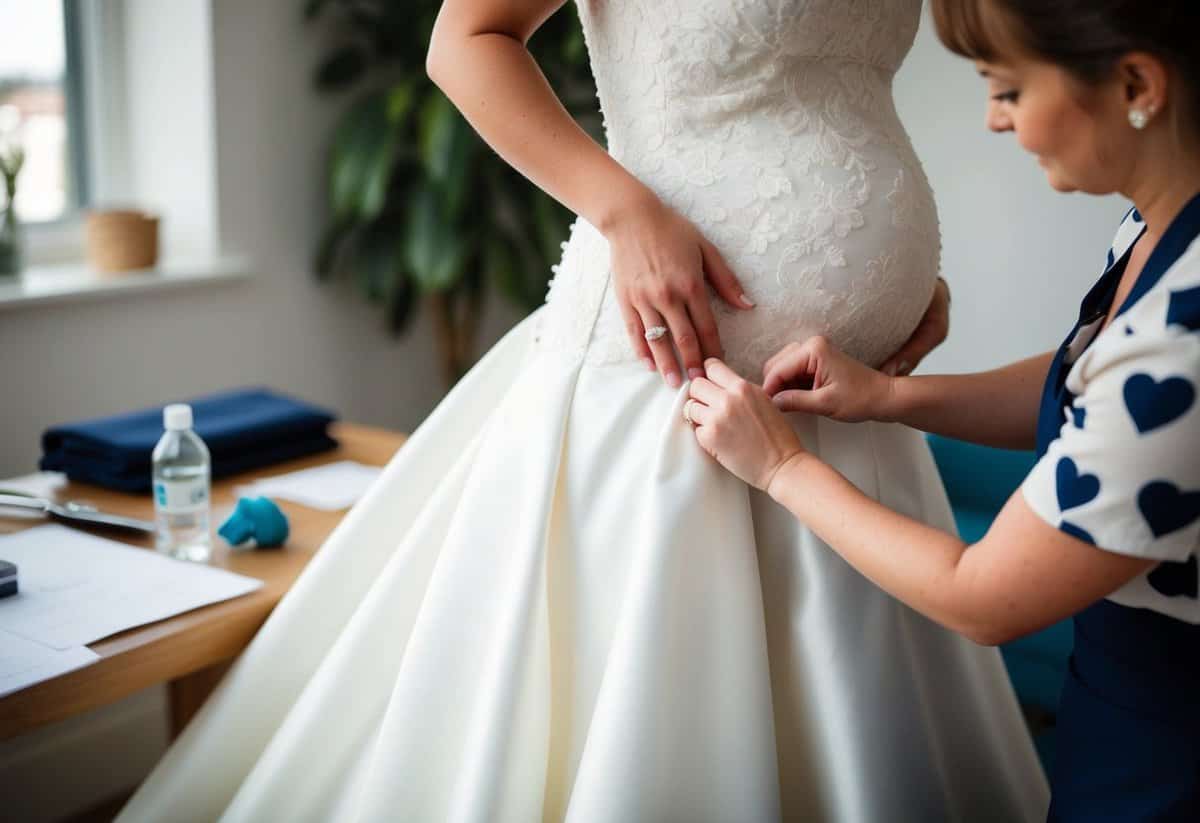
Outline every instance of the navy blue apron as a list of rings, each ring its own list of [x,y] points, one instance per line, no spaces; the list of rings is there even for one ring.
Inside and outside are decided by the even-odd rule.
[[[1054,823],[1096,823],[1104,821],[1151,821],[1200,823],[1200,627],[1148,609],[1131,608],[1103,599],[1074,616],[1074,646],[1059,706],[1054,757],[1050,777],[1052,799],[1048,819]],[[1064,385],[1071,365],[1065,363],[1068,347],[1078,332],[1109,312],[1129,256],[1114,261],[1084,300],[1076,327],[1056,354],[1047,377],[1038,422],[1038,456],[1042,457],[1058,434],[1074,397]],[[1176,220],[1164,235],[1118,315],[1150,289],[1196,236],[1187,229],[1195,220]],[[1180,216],[1200,217],[1199,197]]]

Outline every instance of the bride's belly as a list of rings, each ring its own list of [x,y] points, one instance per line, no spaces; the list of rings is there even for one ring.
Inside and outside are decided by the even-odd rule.
[[[880,366],[908,339],[927,307],[937,277],[940,249],[936,213],[928,184],[906,141],[877,141],[857,146],[848,163],[791,162],[795,141],[778,163],[757,162],[753,174],[718,175],[680,185],[675,168],[638,169],[638,176],[717,245],[756,307],[747,311],[731,307],[712,293],[711,303],[727,362],[747,379],[760,380],[764,361],[788,343],[821,334],[862,362]],[[617,363],[636,359],[610,280],[608,241],[591,225],[579,219],[574,227],[547,297],[538,345],[579,353],[590,363]],[[686,151],[669,155],[687,164]],[[695,157],[682,173],[696,172]]]

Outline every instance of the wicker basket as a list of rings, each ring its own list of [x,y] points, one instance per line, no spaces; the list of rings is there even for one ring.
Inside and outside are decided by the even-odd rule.
[[[159,217],[138,211],[124,210],[97,210],[86,213],[86,245],[88,261],[96,269],[106,272],[116,272],[153,267],[157,261]]]

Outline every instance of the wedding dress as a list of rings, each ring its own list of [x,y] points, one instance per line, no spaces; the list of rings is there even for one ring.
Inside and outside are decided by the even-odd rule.
[[[680,412],[687,388],[673,390],[635,360],[614,300],[606,239],[583,220],[576,222],[545,304],[493,347],[421,425],[322,548],[211,698],[121,814],[120,820],[601,822],[1042,820],[1048,792],[999,656],[941,629],[871,585],[779,505],[726,472],[700,449]],[[879,364],[907,339],[930,300],[939,259],[938,223],[930,190],[893,106],[890,81],[916,35],[921,0],[578,0],[613,155],[720,248],[758,307],[746,312],[713,302],[727,359],[742,375],[759,381],[763,361],[787,342],[821,332],[866,363]],[[791,414],[803,442],[870,496],[903,513],[950,530],[954,521],[921,434],[893,424],[849,425]]]

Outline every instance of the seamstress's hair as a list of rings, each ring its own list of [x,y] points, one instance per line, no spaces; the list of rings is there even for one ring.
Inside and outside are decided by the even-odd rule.
[[[932,0],[932,13],[939,39],[952,51],[964,57],[991,62],[1017,53],[1056,65],[1090,86],[1110,79],[1119,58],[1135,50],[1158,56],[1175,75],[1175,84],[1181,106],[1176,107],[1195,135],[1200,135],[1200,48],[1196,48],[1200,29],[1200,2],[1194,0],[1001,0]]]

